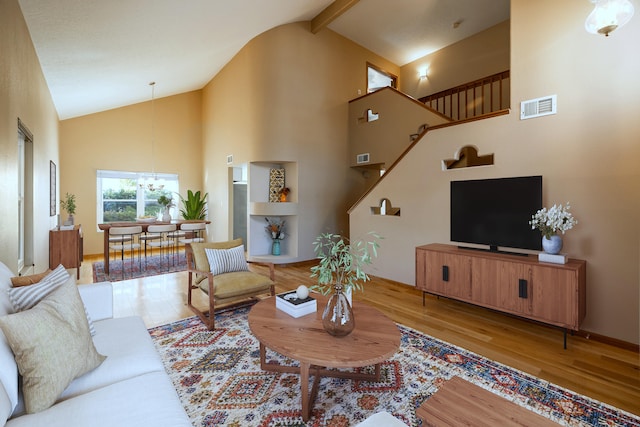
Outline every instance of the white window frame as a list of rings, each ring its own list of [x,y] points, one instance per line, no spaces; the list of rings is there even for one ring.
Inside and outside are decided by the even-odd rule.
[[[173,193],[173,201],[175,205],[170,211],[172,218],[176,218],[178,210],[177,206],[179,201],[179,178],[178,174],[140,172],[101,170],[97,170],[96,177],[97,188],[96,201],[97,224],[104,223],[104,215],[103,208],[104,204],[102,187],[103,188],[102,178],[117,179],[129,179],[137,181],[136,202],[136,217],[142,217],[145,212],[145,188],[151,183],[156,186],[162,185],[167,186],[173,186],[175,184]]]

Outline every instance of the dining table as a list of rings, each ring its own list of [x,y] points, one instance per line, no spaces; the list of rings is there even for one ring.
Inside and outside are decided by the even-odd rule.
[[[208,220],[173,220],[169,222],[142,220],[137,221],[128,221],[104,223],[98,224],[98,228],[104,232],[103,244],[104,264],[104,271],[105,275],[109,276],[109,262],[110,258],[109,253],[109,229],[113,227],[142,226],[142,231],[146,233],[149,226],[152,225],[166,225],[175,224],[179,230],[182,224],[191,223],[202,223],[209,224],[212,222]]]

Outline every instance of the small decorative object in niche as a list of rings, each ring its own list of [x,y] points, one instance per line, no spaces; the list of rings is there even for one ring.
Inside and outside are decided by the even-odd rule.
[[[280,202],[280,192],[285,186],[285,169],[275,168],[270,169],[269,186],[269,202]]]
[[[380,200],[380,205],[371,207],[371,213],[374,215],[396,216],[400,216],[401,208],[393,207],[390,200],[386,198]]]
[[[265,219],[268,225],[265,228],[266,232],[272,239],[272,255],[279,256],[281,253],[280,242],[285,238],[285,234],[284,229],[286,221],[279,218],[271,218],[267,217]]]
[[[494,163],[494,154],[490,154],[479,156],[477,147],[471,145],[467,145],[459,149],[456,153],[454,159],[443,160],[443,169],[447,170],[452,169],[480,166],[493,165]]]
[[[50,161],[50,216],[55,216],[57,209],[57,203],[56,197],[57,193],[56,182],[56,164],[52,161]]]
[[[288,187],[283,187],[279,192],[279,201],[282,202],[287,202],[287,197],[291,191]]]

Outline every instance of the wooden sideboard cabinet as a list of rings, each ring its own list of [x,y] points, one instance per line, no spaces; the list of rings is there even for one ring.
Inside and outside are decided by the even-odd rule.
[[[566,330],[578,330],[586,314],[586,260],[570,259],[567,264],[540,263],[535,255],[523,256],[463,249],[451,245],[437,244],[416,247],[416,287],[426,293],[447,297],[560,327],[564,329],[566,349]]]
[[[57,228],[50,230],[49,239],[49,268],[53,269],[61,264],[66,268],[77,268],[77,278],[80,279],[80,268],[83,258],[83,238],[81,225],[75,225],[73,229],[67,230],[61,230]]]

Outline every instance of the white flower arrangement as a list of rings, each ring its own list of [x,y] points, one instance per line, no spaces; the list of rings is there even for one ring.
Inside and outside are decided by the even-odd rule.
[[[569,201],[565,206],[555,204],[549,209],[545,208],[539,209],[529,222],[533,229],[539,229],[544,236],[548,239],[559,231],[563,234],[568,230],[578,223],[569,211],[570,207]]]

